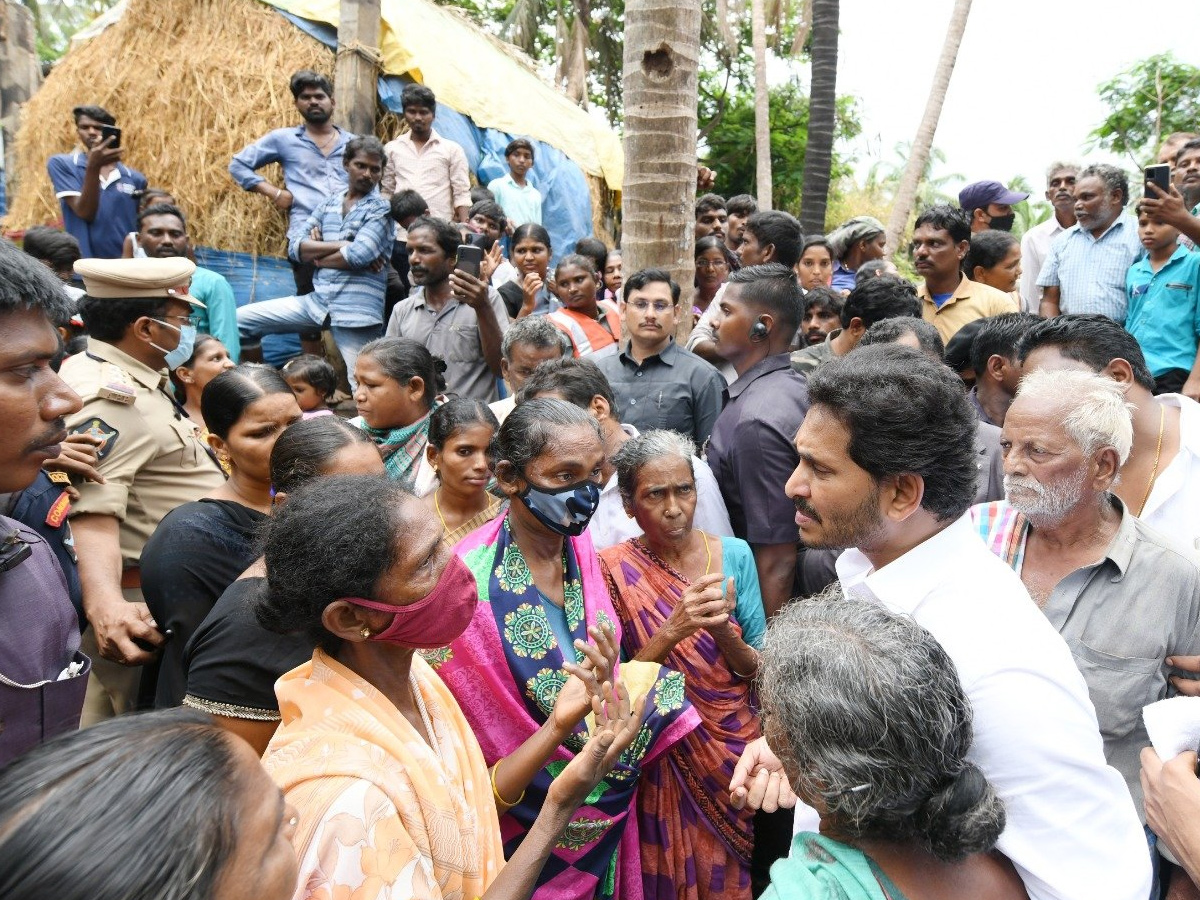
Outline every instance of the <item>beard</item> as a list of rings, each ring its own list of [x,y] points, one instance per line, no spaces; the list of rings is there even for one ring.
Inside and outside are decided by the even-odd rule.
[[[315,109],[302,112],[302,116],[307,123],[315,125],[322,125],[330,120],[332,112],[324,109]]]
[[[880,511],[879,493],[876,489],[863,499],[861,503],[847,514],[841,516],[821,515],[800,497],[795,502],[797,510],[823,527],[820,535],[810,536],[801,534],[801,539],[807,548],[839,551],[852,547],[870,546],[883,528]]]
[[[1006,475],[1003,481],[1006,500],[1015,509],[1036,524],[1051,525],[1061,522],[1079,501],[1087,473],[1086,466],[1081,466],[1078,470],[1053,483],[1043,484],[1032,478],[1018,478]]]

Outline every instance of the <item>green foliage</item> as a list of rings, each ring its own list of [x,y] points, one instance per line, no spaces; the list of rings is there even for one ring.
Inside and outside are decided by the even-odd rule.
[[[1034,190],[1023,176],[1014,176],[1006,186],[1011,190],[1030,193],[1029,198],[1012,206],[1015,217],[1012,233],[1015,237],[1020,238],[1031,228],[1047,220],[1053,213],[1053,206],[1043,199],[1038,199],[1038,192]]]
[[[115,4],[116,0],[22,0],[22,4],[31,10],[34,16],[36,45],[39,58],[44,62],[54,62],[65,53],[72,35]]]
[[[1141,61],[1098,87],[1098,94],[1110,113],[1103,122],[1090,133],[1091,145],[1129,156],[1134,163],[1139,166],[1154,158],[1160,140],[1175,131],[1195,131],[1200,120],[1200,68],[1182,63],[1166,52]]]
[[[801,201],[809,115],[808,98],[798,82],[794,80],[770,90],[771,155],[774,207],[798,215]],[[732,95],[715,126],[707,131],[705,165],[715,170],[718,190],[726,196],[755,192],[754,99],[752,90],[742,90]],[[857,136],[861,130],[854,98],[849,97],[838,98],[836,140],[843,141]],[[830,182],[836,183],[850,174],[850,161],[837,153],[836,144]],[[701,110],[703,128],[705,111],[713,115],[711,100],[709,108]]]

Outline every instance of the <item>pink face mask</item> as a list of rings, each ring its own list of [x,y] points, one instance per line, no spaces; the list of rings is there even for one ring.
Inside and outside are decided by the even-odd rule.
[[[362,607],[395,614],[391,623],[386,629],[371,636],[370,640],[387,642],[417,649],[438,649],[448,645],[465,631],[473,616],[478,600],[476,582],[470,570],[457,555],[452,554],[449,562],[432,591],[423,598],[407,606],[399,607],[361,598],[343,598],[346,602]]]

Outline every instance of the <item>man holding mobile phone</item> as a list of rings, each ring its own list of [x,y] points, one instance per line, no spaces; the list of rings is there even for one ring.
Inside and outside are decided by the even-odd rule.
[[[119,133],[113,134],[111,130],[116,123],[112,114],[98,105],[76,106],[72,112],[82,149],[52,156],[46,167],[61,205],[65,230],[79,241],[82,258],[121,258],[124,238],[129,232],[137,230],[137,198],[147,187],[147,177],[121,163],[123,149],[120,145]],[[103,133],[106,126],[110,129],[108,136]]]
[[[498,399],[497,379],[501,374],[501,347],[503,335],[509,324],[507,309],[499,292],[480,277],[481,248],[464,244],[458,227],[442,218],[420,217],[409,226],[407,238],[411,278],[415,286],[408,297],[396,304],[387,323],[386,336],[414,338],[447,363],[446,378],[448,393],[489,403]]]

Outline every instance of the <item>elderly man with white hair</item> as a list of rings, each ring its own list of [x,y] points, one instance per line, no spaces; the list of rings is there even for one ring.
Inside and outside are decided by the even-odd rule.
[[[1122,774],[1144,819],[1139,753],[1149,742],[1141,715],[1142,706],[1176,693],[1166,678],[1173,673],[1168,657],[1200,654],[1200,565],[1191,551],[1144,524],[1111,491],[1132,444],[1131,415],[1119,384],[1095,373],[1067,370],[1038,370],[1025,375],[1001,430],[1006,500],[978,505],[971,512],[982,536],[992,551],[1014,569],[1037,604],[1066,641],[1086,681],[1100,726],[1107,761]]]

